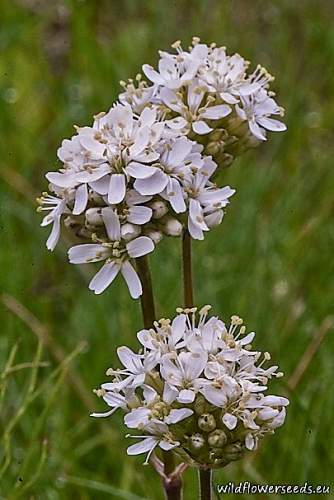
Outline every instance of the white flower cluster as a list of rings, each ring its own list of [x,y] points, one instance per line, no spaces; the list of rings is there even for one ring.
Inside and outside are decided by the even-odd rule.
[[[152,82],[152,87],[140,79],[137,88],[131,80],[109,112],[96,115],[92,126],[76,127],[77,134],[69,140],[64,140],[57,153],[62,165],[58,172],[50,172],[46,175],[52,195],[45,192],[39,200],[39,210],[48,212],[42,222],[42,226],[52,224],[52,230],[47,242],[48,249],[53,250],[59,240],[62,220],[84,242],[69,249],[69,261],[75,264],[104,261],[103,265],[88,286],[97,294],[103,292],[120,272],[127,282],[131,296],[138,299],[142,292],[141,284],[131,260],[152,252],[163,235],[180,236],[183,228],[187,228],[192,238],[202,240],[205,233],[222,221],[224,209],[235,191],[228,186],[220,187],[215,182],[217,167],[229,164],[236,155],[265,138],[265,130],[285,130],[285,125],[269,116],[282,114],[267,88],[271,78],[264,69],[259,68],[248,76],[246,72],[248,64],[239,55],[227,56],[224,48],[200,44],[198,39],[194,39],[192,48],[187,53],[176,43],[177,55],[160,52],[159,72],[144,64],[143,71]]]
[[[141,354],[136,354],[126,347],[118,348],[118,356],[124,368],[116,370],[110,369],[106,372],[113,377],[112,381],[104,384],[96,392],[112,409],[106,413],[95,413],[91,416],[103,417],[111,415],[119,408],[125,412],[124,422],[129,429],[138,429],[139,435],[130,436],[141,440],[127,449],[129,455],[147,453],[146,464],[156,447],[177,452],[183,459],[193,465],[216,467],[221,467],[242,457],[246,450],[256,450],[258,441],[284,423],[288,401],[285,397],[265,395],[269,378],[282,376],[277,366],[265,367],[264,363],[270,359],[270,354],[253,351],[251,347],[255,332],[247,333],[239,317],[233,315],[229,328],[217,317],[207,317],[211,306],[205,306],[198,313],[196,308],[177,310],[178,314],[173,320],[163,319],[154,323],[154,328],[140,331],[137,335],[143,347]]]

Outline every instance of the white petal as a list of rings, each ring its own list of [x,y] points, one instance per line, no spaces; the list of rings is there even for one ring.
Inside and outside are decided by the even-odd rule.
[[[220,119],[230,114],[231,110],[230,106],[225,105],[221,104],[223,105],[218,105],[209,107],[203,112],[201,113],[201,117],[214,120],[216,119]]]
[[[182,117],[175,117],[175,118],[168,120],[166,120],[165,124],[173,130],[180,130],[186,127],[188,124],[187,120]]]
[[[207,134],[213,130],[213,129],[208,126],[205,121],[200,120],[192,123],[192,128],[194,132],[200,135],[202,135]]]
[[[82,213],[85,209],[87,205],[88,199],[88,194],[87,185],[83,184],[77,188],[75,196],[75,202],[73,210],[73,215],[78,215]]]
[[[274,429],[280,427],[284,423],[286,415],[286,411],[284,406],[278,415],[276,416],[269,425],[270,425],[270,427]]]
[[[193,410],[186,408],[182,409],[172,409],[169,414],[164,420],[168,425],[173,424],[174,424],[183,420],[193,414]]]
[[[209,228],[212,228],[218,225],[222,222],[224,213],[223,212],[222,210],[217,210],[211,214],[205,215],[204,219],[206,224]]]
[[[123,201],[126,191],[126,182],[125,175],[123,174],[112,174],[110,180],[108,195],[108,202],[112,204],[117,204]]]
[[[46,243],[46,247],[50,250],[53,251],[59,240],[60,234],[60,216],[53,218],[53,224],[51,232],[48,238]]]
[[[121,230],[120,221],[118,216],[114,211],[112,208],[108,207],[102,209],[102,216],[103,220],[106,230],[108,236],[111,241],[119,241],[121,238]]]
[[[80,134],[79,136],[81,145],[88,151],[92,153],[94,159],[102,158],[105,150],[106,149],[106,145],[101,143],[96,140],[90,135],[84,135]]]
[[[137,179],[134,184],[135,189],[142,195],[151,195],[158,194],[162,192],[166,186],[168,181],[168,176],[160,170],[157,170],[153,175],[146,179]]]
[[[195,394],[194,391],[187,389],[182,389],[179,393],[178,398],[177,396],[177,401],[184,404],[191,403],[193,402],[195,398]]]
[[[121,395],[121,394],[109,391],[103,397],[103,399],[109,406],[118,408],[121,407],[126,407],[125,397]]]
[[[272,406],[285,406],[289,405],[289,401],[287,398],[278,396],[269,395],[264,397],[263,397],[261,401],[261,404]]]
[[[260,140],[267,141],[264,130],[253,120],[250,121],[249,122],[249,126],[250,130],[255,137]]]
[[[96,275],[94,276],[89,285],[89,289],[95,292],[95,294],[99,294],[103,292],[113,281],[117,275],[120,269],[120,265],[114,262],[112,262],[103,265]]]
[[[89,183],[90,187],[97,193],[101,195],[105,195],[107,194],[109,189],[110,177],[109,175],[106,175],[101,178],[95,181]]]
[[[130,158],[135,159],[147,146],[149,142],[150,138],[150,128],[146,126],[145,126],[141,128],[140,128],[136,134],[136,138],[135,142],[129,149]]]
[[[176,213],[181,213],[186,211],[186,205],[184,199],[183,191],[180,184],[177,180],[173,178],[169,178],[165,193],[168,200],[172,206],[172,207]]]
[[[177,316],[176,316],[172,322],[171,326],[172,334],[172,338],[175,345],[183,336],[185,332],[186,324],[186,320],[187,318],[185,314],[181,314]]]
[[[151,127],[154,123],[156,119],[157,113],[156,109],[147,108],[143,108],[145,109],[141,112],[139,119],[141,126],[145,125]]]
[[[173,386],[178,386],[182,385],[182,375],[180,371],[171,360],[167,357],[163,357],[162,360],[160,367],[161,374],[164,380]]]
[[[253,450],[255,446],[255,442],[254,438],[252,434],[248,433],[246,436],[245,441],[245,445],[248,450]]]
[[[149,330],[145,329],[143,329],[137,333],[137,337],[140,343],[147,349],[154,349],[154,344],[152,341],[152,337]]]
[[[245,345],[250,344],[253,340],[255,336],[255,332],[252,332],[250,333],[238,341],[241,345]]]
[[[83,244],[81,245],[77,245],[70,248],[68,252],[69,262],[74,264],[78,264],[101,261],[105,259],[109,256],[109,252],[106,248],[99,244]]]
[[[180,445],[181,444],[177,441],[176,441],[172,443],[168,441],[161,440],[159,444],[160,448],[166,451],[169,451]]]
[[[131,446],[127,448],[127,454],[130,455],[135,455],[144,453],[152,450],[157,446],[158,442],[157,438],[153,437],[147,437],[142,441]]]
[[[231,94],[227,92],[222,92],[221,94],[220,92],[220,97],[226,102],[229,104],[236,104],[238,103],[238,99]]]
[[[79,183],[88,183],[93,182],[98,180],[110,172],[110,168],[107,164],[103,164],[91,170],[84,170],[75,174],[75,180]]]
[[[233,430],[236,427],[237,423],[237,418],[236,416],[229,413],[225,413],[222,419],[223,422],[229,430]]]
[[[286,125],[278,120],[269,118],[267,117],[262,117],[257,119],[257,121],[260,125],[268,130],[273,131],[284,131],[287,129]]]
[[[218,407],[223,407],[226,405],[227,401],[227,397],[225,393],[222,389],[218,388],[215,388],[211,386],[204,386],[200,391],[204,396],[207,400],[210,403]]]
[[[178,391],[174,388],[169,385],[170,384],[165,383],[164,385],[163,396],[163,401],[169,405],[171,405],[171,403],[173,403],[178,395]]]
[[[141,425],[145,425],[148,421],[148,418],[151,412],[149,409],[145,408],[138,408],[133,410],[129,413],[125,415],[124,420],[125,425],[130,428],[137,428]]]
[[[144,64],[142,67],[144,73],[146,77],[154,83],[161,84],[163,84],[164,80],[163,80],[158,72],[151,66],[147,64]]]
[[[194,143],[190,141],[184,137],[178,139],[172,144],[172,148],[168,155],[168,165],[176,167],[181,165],[191,151]]]
[[[135,353],[129,348],[125,346],[124,346],[117,348],[117,354],[121,362],[124,366],[126,368],[131,372],[135,374],[137,374],[144,371],[143,370],[141,356]]]
[[[150,196],[144,196],[139,193],[134,189],[129,189],[131,190],[127,190],[125,201],[128,206],[136,205],[145,203],[151,200],[153,198]]]
[[[179,114],[182,110],[182,102],[179,98],[175,93],[174,91],[165,87],[162,87],[160,94],[160,96],[164,104],[171,109]]]
[[[150,207],[142,206],[133,206],[129,208],[128,218],[127,216],[127,218],[128,222],[141,225],[146,223],[151,219],[153,211]]]
[[[201,205],[199,201],[194,199],[190,199],[189,206],[189,215],[192,221],[203,230],[208,230],[208,229],[204,221],[203,212]]]
[[[202,240],[204,239],[204,235],[202,230],[198,225],[194,224],[194,223],[190,217],[188,219],[188,229],[190,234],[193,239]]]
[[[127,284],[131,297],[135,299],[142,295],[142,286],[139,278],[135,270],[131,264],[127,261],[126,261],[122,264],[121,271],[121,272]]]
[[[68,174],[66,173],[50,172],[45,175],[45,176],[50,183],[57,185],[55,186],[67,188],[74,187],[77,183],[73,174],[72,173]]]
[[[137,179],[145,179],[152,176],[157,170],[157,168],[139,163],[137,162],[131,162],[126,168],[126,172],[131,176]]]
[[[267,408],[262,409],[259,411],[257,416],[262,420],[267,421],[265,420],[269,420],[275,417],[279,414],[279,410],[270,408],[271,407],[267,407]]]
[[[140,257],[149,253],[153,251],[154,249],[154,245],[152,241],[149,237],[143,236],[141,236],[131,241],[126,245],[127,251],[130,257],[135,258]]]

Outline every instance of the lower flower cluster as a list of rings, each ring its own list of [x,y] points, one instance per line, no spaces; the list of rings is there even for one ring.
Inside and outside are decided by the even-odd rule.
[[[127,449],[129,455],[147,453],[146,464],[155,449],[174,450],[185,462],[201,467],[222,467],[242,457],[247,450],[256,450],[259,441],[267,434],[271,434],[284,423],[286,412],[285,408],[289,403],[288,398],[266,394],[269,378],[283,376],[276,366],[265,367],[266,362],[270,360],[270,355],[253,350],[251,344],[255,336],[254,332],[247,333],[241,318],[233,315],[228,328],[217,316],[209,317],[210,306],[205,306],[199,312],[196,308],[178,309],[174,320],[162,319],[154,324],[154,328],[142,330],[136,335],[143,348],[138,355],[126,347],[120,347],[117,354],[124,368],[115,370],[110,368],[106,374],[112,376],[112,381],[104,384],[96,392],[111,408],[107,413],[92,413],[96,417],[107,417],[120,408],[125,412],[124,423],[130,429],[135,429],[139,432],[130,436],[140,440]]]

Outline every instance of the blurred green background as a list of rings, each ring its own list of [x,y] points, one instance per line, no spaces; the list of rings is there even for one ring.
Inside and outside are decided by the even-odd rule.
[[[66,240],[51,255],[45,247],[48,229],[39,228],[41,218],[35,211],[35,196],[47,188],[44,172],[57,169],[56,150],[62,139],[74,133],[72,126],[90,123],[92,115],[111,106],[119,91],[118,81],[136,75],[144,62],[156,64],[158,48],[166,49],[178,38],[187,47],[193,34],[228,47],[229,52],[239,52],[255,64],[260,63],[276,76],[274,84],[279,103],[286,108],[287,133],[272,134],[268,143],[242,157],[225,174],[225,181],[237,189],[223,224],[194,246],[197,304],[211,303],[224,319],[237,312],[251,329],[257,330],[256,348],[269,351],[286,376],[271,385],[272,392],[286,395],[292,400],[285,426],[264,442],[257,453],[214,474],[216,483],[245,480],[255,483],[330,484],[334,469],[333,384],[333,256],[334,58],[333,1],[316,0],[245,1],[89,0],[1,0],[0,63],[0,191],[0,281],[1,285],[0,390],[0,497],[7,499],[162,499],[159,481],[152,469],[142,466],[142,457],[127,457],[121,413],[106,421],[89,419],[89,410],[104,410],[104,405],[90,391],[106,379],[104,370],[115,363],[115,347],[124,343],[137,349],[135,333],[141,327],[140,304],[130,299],[121,279],[99,298],[88,292],[87,282],[95,267],[82,268],[66,263]],[[181,303],[179,240],[171,239],[162,242],[151,260],[159,314],[166,317]],[[196,481],[194,470],[185,473],[185,500],[195,499]]]

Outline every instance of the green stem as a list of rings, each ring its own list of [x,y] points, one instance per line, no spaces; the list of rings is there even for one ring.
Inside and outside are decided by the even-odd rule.
[[[199,499],[202,500],[212,500],[212,469],[199,469],[199,486],[200,494]]]
[[[183,233],[182,244],[182,251],[183,273],[183,278],[184,300],[184,307],[193,307],[194,305],[193,287],[192,272],[192,265],[191,242],[191,236],[186,228]]]
[[[154,297],[150,270],[147,255],[136,259],[136,264],[137,270],[142,286],[143,292],[141,296],[141,305],[144,327],[147,328],[152,328],[153,324],[156,319]],[[181,477],[172,475],[175,469],[175,463],[174,456],[172,452],[163,451],[164,475],[163,483],[166,500],[182,500],[182,482]]]

